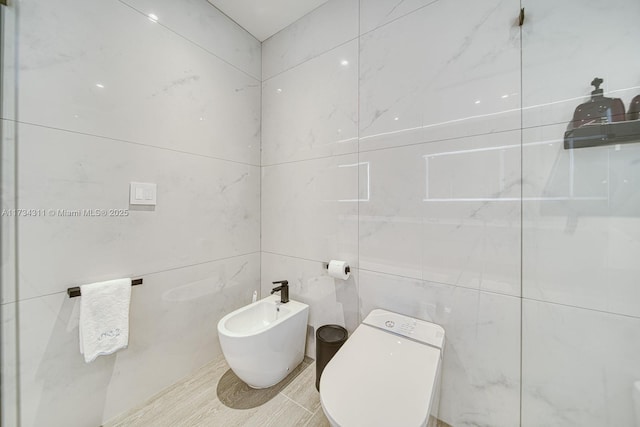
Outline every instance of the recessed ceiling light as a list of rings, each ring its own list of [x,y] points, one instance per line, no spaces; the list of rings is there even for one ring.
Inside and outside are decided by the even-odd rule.
[[[149,14],[148,15],[148,19],[152,22],[158,22],[158,16],[152,13],[151,13]]]
[[[104,85],[100,83],[96,83],[96,87],[101,88],[101,89],[105,87]]]
[[[339,63],[343,66],[347,66],[349,65],[349,61],[347,60],[343,60]]]
[[[482,102],[480,100],[476,100],[475,103],[475,104],[479,104]]]

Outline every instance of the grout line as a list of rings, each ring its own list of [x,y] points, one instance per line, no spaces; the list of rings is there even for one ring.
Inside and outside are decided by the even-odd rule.
[[[268,251],[263,250],[262,252],[265,253],[278,256],[282,256],[301,260],[310,262],[325,263],[329,261],[327,260],[319,260],[307,258],[280,253]]]
[[[172,271],[189,268],[216,262],[224,261],[256,254],[260,254],[259,250],[247,253],[240,254],[227,257],[219,258],[211,260],[199,262],[191,264],[173,267],[162,270],[138,274],[131,275],[136,277],[141,276],[148,276],[166,273]],[[2,305],[18,303],[27,301],[39,298],[51,296],[59,294],[66,293],[66,289],[64,290],[35,296],[22,299],[17,299],[13,301],[9,301],[2,304]]]
[[[327,0],[324,0],[321,4],[317,6],[302,16],[292,23],[283,28],[282,28],[275,33],[271,35],[266,39],[261,43],[263,43],[282,33],[294,24],[311,14],[315,12],[326,4]]]
[[[563,303],[552,301],[547,301],[545,300],[527,297],[520,298],[524,301],[530,301],[535,302],[541,304],[546,304],[564,307],[570,308],[578,310],[589,311],[612,316],[622,317],[635,320],[640,320],[640,315],[633,315],[602,310],[598,309],[584,307]]]
[[[359,35],[362,36],[367,35],[376,31],[377,30],[382,28],[397,21],[421,10],[436,3],[441,0],[433,0],[433,1],[408,12],[378,26],[364,33]],[[360,33],[360,28],[358,32]]]
[[[13,122],[21,125],[25,125],[48,129],[75,134],[124,143],[149,148],[163,150],[181,154],[217,160],[242,165],[256,167],[260,167],[260,165],[256,164],[233,160],[202,154],[165,147],[158,146],[139,142],[90,133],[61,128],[29,122],[10,119],[1,119],[1,120]]]
[[[288,400],[292,402],[296,405],[303,409],[307,412],[313,416],[314,413],[313,413],[309,410],[294,400],[287,396],[286,396],[282,391],[278,393]]]
[[[474,133],[463,135],[449,137],[430,140],[423,140],[419,142],[395,145],[387,147],[382,147],[360,150],[366,153],[393,149],[398,148],[402,148],[435,143],[451,141],[474,138],[479,137],[492,135],[496,135],[515,132],[521,129],[517,127],[515,128],[510,128],[497,130],[488,132]]]
[[[322,411],[322,406],[315,411],[309,419],[302,427],[306,427],[309,426],[309,425],[318,412],[318,411]]]
[[[436,3],[441,0],[435,0],[431,2],[397,17],[390,21],[380,25],[366,32],[361,34],[361,24],[360,19],[361,13],[360,0],[358,3],[358,33],[355,37],[348,39],[348,40],[320,52],[303,60],[299,63],[297,63],[264,79],[264,72],[263,75],[263,82],[268,80],[293,69],[307,62],[317,58],[329,52],[345,45],[357,39],[360,46],[360,38],[363,36],[368,35],[384,27]],[[275,36],[288,28],[286,27],[277,33],[271,36],[262,43],[264,43],[271,39]],[[317,9],[323,6],[322,5],[310,12],[305,16],[309,15]]]
[[[310,61],[314,60],[322,56],[346,45],[354,41],[359,39],[359,35],[330,48],[303,60],[302,62],[293,65],[266,78],[263,77],[263,83],[294,69],[303,65]]]
[[[596,312],[613,316],[619,316],[634,319],[640,319],[640,315],[633,315],[580,306],[562,303],[535,298],[527,297],[479,288],[475,288],[443,282],[418,278],[417,277],[407,276],[395,273],[391,273],[372,269],[352,266],[353,271],[354,270],[382,275],[397,277],[403,279],[413,280],[427,284],[446,286],[463,290],[475,291],[486,294],[532,301],[545,304],[550,304],[572,308],[579,310],[583,310]],[[316,263],[324,263],[325,261],[284,254],[270,251],[262,251],[262,253]],[[358,282],[357,286],[359,287],[360,278],[358,276]]]
[[[263,164],[262,167],[271,167],[298,163],[316,160],[325,160],[345,156],[353,155],[358,153],[357,149],[354,151],[350,151],[345,153],[335,154],[323,155],[325,156],[311,157],[302,159],[294,160],[279,162],[268,164]]]
[[[191,44],[199,48],[213,56],[227,65],[233,68],[247,76],[259,82],[260,78],[254,76],[228,60],[213,52],[196,42],[179,33],[175,30],[160,21],[155,21],[155,23],[170,32]],[[145,19],[149,19],[148,14],[127,3],[123,0],[117,0],[118,2],[127,7],[142,15]],[[211,3],[207,2],[209,4],[230,20],[240,28],[252,36],[256,41],[261,42],[258,40],[245,29],[236,22],[214,6]]]
[[[241,25],[234,19],[232,18],[219,8],[209,1],[207,1],[208,4],[219,12],[227,18],[241,29],[247,34],[249,35],[261,45],[262,45],[262,41],[261,41],[255,36],[245,28]]]
[[[270,167],[303,162],[311,160],[319,160],[354,154],[365,154],[374,152],[404,148],[441,142],[460,140],[470,138],[516,132],[520,130],[520,128],[514,128],[482,133],[464,135],[440,139],[428,140],[424,140],[420,142],[392,145],[394,146],[365,149],[360,148],[360,137],[358,134],[358,147],[355,151],[338,154],[306,158],[302,159],[285,161],[261,165],[264,167]],[[358,117],[359,115],[359,105],[358,107]],[[360,89],[358,86],[358,93]]]

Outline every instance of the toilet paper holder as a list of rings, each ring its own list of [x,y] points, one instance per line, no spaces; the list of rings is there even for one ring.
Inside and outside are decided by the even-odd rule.
[[[323,267],[324,269],[328,269],[329,267],[329,263],[327,262],[323,262]],[[351,272],[350,267],[351,266],[347,266],[345,269],[346,274]]]

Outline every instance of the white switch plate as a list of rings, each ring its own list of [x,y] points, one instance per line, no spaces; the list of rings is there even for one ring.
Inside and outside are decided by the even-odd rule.
[[[130,182],[130,205],[149,205],[156,206],[156,201],[157,185],[154,183],[150,183]]]

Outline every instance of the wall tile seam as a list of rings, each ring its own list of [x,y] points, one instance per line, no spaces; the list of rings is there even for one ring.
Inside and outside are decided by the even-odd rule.
[[[262,76],[262,81],[265,82],[277,76],[293,69],[307,62],[317,58],[348,43],[370,34],[386,26],[420,11],[423,9],[436,3],[441,0],[435,0],[416,9],[399,16],[388,22],[379,25],[363,33],[360,33],[360,24],[361,14],[359,9],[358,18],[358,35],[343,42],[335,46],[329,47],[313,56],[306,58],[300,62],[297,62],[287,68],[267,77],[264,76],[264,57],[263,55],[262,66],[263,71]],[[262,45],[267,42],[273,37],[288,28],[287,27],[262,42]],[[306,16],[314,12],[314,11],[309,12]],[[358,3],[360,8],[361,1]],[[317,8],[324,6],[322,5]]]
[[[470,287],[443,282],[407,276],[364,268],[361,267],[357,270],[364,272],[394,277],[406,280],[411,280],[424,283],[422,284],[430,284],[449,287],[457,289],[466,290],[482,293],[495,296],[501,296],[511,298],[520,299],[522,296],[501,292],[488,290],[474,287]]]
[[[314,160],[325,159],[353,154],[361,154],[372,153],[387,150],[399,149],[449,141],[453,141],[500,134],[521,131],[520,127],[484,133],[480,133],[444,138],[412,143],[395,145],[387,147],[382,147],[366,149],[361,148],[344,153],[327,155],[325,156],[310,157],[301,159],[278,162],[274,163],[262,164],[263,167],[270,167]]]
[[[261,164],[256,164],[214,156],[193,152],[174,149],[173,148],[157,146],[146,143],[122,139],[80,131],[56,127],[30,122],[14,120],[15,119],[0,119],[1,120],[15,123],[15,124],[31,126],[62,132],[66,132],[100,139],[107,141],[111,141],[133,145],[147,148],[167,151],[179,154],[187,155],[214,160],[259,168]]]
[[[286,161],[274,163],[263,164],[262,167],[273,167],[277,166],[293,164],[303,162],[321,160],[325,160],[343,156],[347,156],[351,155],[358,154],[357,150],[353,151],[349,151],[344,153],[336,154],[332,154],[324,156],[312,157],[302,159]]]
[[[298,260],[316,263],[326,263],[330,261],[330,259],[323,260],[319,260],[301,257],[298,256],[281,253],[270,251],[262,250],[261,253],[285,257]],[[350,267],[354,270],[358,270],[360,269],[356,266],[352,266]]]
[[[359,37],[357,36],[350,39],[332,47],[330,47],[323,51],[303,60],[304,61],[295,64],[277,73],[265,78],[263,74],[262,85],[270,80],[283,74],[293,70],[311,61],[319,58],[324,55],[329,53],[359,39]],[[262,63],[264,64],[264,55],[262,59],[263,59]]]
[[[248,35],[259,44],[262,45],[262,42],[256,37],[241,25],[228,15],[212,3],[207,0],[205,0],[208,4],[208,6],[213,8],[219,13],[225,17],[231,22],[237,26],[243,32]]]
[[[579,310],[595,312],[607,315],[622,317],[640,320],[640,315],[635,315],[613,311],[602,310],[584,306],[561,303],[555,301],[551,301],[500,292],[454,284],[424,279],[381,271],[358,267],[357,270],[364,272],[396,277],[402,279],[411,280],[428,284],[430,283],[438,285],[469,290],[494,295],[519,299],[536,302],[542,304],[547,304],[571,308]],[[288,255],[276,254],[279,255],[286,256]]]
[[[527,301],[534,302],[540,304],[544,304],[569,308],[577,310],[586,311],[617,317],[632,319],[640,321],[640,315],[634,315],[623,313],[611,311],[597,309],[588,307],[581,306],[562,303],[554,301],[550,301],[528,297],[522,297],[522,301]]]
[[[212,263],[230,260],[237,258],[247,257],[253,255],[260,254],[259,250],[250,252],[224,257],[209,260],[192,264],[187,264],[156,271],[132,275],[136,277],[144,277],[153,275],[164,274],[173,271],[201,266]],[[60,291],[33,296],[26,298],[17,299],[10,301],[4,302],[0,305],[4,306],[8,304],[15,304],[46,297],[62,294],[66,294],[67,290],[65,289]],[[79,284],[73,284],[69,283],[68,287],[79,286]]]
[[[209,50],[195,41],[182,34],[160,21],[156,21],[155,24],[160,26],[166,30],[179,37],[214,57],[223,63],[227,65],[258,82],[261,82],[261,77],[256,76],[236,65],[229,60]],[[115,0],[118,2],[141,15],[146,19],[149,19],[147,14],[122,0]],[[242,30],[248,32],[232,20],[230,20]],[[262,45],[260,42],[260,48],[262,52]],[[211,5],[214,9],[219,10],[212,5]],[[220,12],[227,18],[227,15]]]
[[[287,30],[292,24],[314,13],[319,9],[325,6],[327,2],[327,0],[325,0],[325,1],[317,6],[313,9],[302,16],[292,23],[283,28],[282,28],[275,33],[271,35],[260,43],[264,43],[268,41]]]
[[[418,8],[401,15],[389,21],[379,25],[361,34],[359,28],[359,37],[365,36],[370,34],[395,22],[399,20],[407,17],[415,13],[419,12],[423,9],[428,7],[442,0],[434,0]],[[359,0],[359,4],[361,4],[363,0]],[[359,19],[361,16],[359,13]]]

